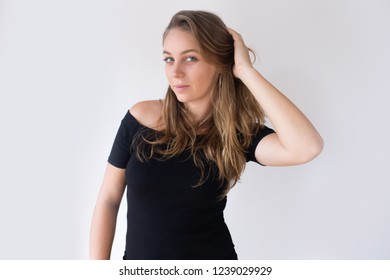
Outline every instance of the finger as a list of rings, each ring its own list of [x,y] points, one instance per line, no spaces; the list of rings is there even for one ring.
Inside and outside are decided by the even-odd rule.
[[[243,37],[237,32],[231,28],[227,27],[227,31],[232,35],[233,39],[239,39]]]

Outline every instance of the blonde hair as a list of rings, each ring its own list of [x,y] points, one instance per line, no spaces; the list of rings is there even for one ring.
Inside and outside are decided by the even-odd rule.
[[[231,187],[236,184],[245,168],[246,160],[245,152],[251,143],[252,137],[264,122],[264,113],[260,106],[246,86],[238,79],[233,76],[232,69],[234,62],[234,42],[232,37],[228,32],[224,23],[217,15],[204,11],[180,11],[173,16],[163,35],[163,41],[171,29],[178,28],[192,34],[200,49],[201,54],[206,61],[217,66],[220,74],[216,79],[212,93],[212,108],[208,116],[200,122],[196,123],[195,120],[187,110],[184,104],[178,101],[172,89],[168,87],[163,108],[163,121],[165,125],[165,129],[161,135],[155,139],[144,137],[145,142],[152,144],[149,156],[143,155],[142,150],[138,144],[137,154],[139,159],[150,159],[153,155],[158,154],[163,158],[170,158],[185,151],[190,151],[195,163],[201,170],[201,178],[196,186],[201,185],[208,177],[210,170],[205,170],[205,163],[214,163],[218,170],[218,178],[223,188],[222,197],[226,196]],[[207,128],[207,134],[202,136],[200,142],[197,133],[199,128]]]

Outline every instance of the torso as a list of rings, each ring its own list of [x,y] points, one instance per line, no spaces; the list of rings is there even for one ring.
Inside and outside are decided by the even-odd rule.
[[[184,152],[170,159],[162,160],[154,158],[143,162],[139,161],[135,155],[135,145],[132,145],[132,154],[126,168],[128,212],[128,224],[125,259],[233,259],[237,258],[229,231],[224,221],[223,213],[226,203],[226,198],[220,199],[221,190],[215,166],[210,166],[211,173],[202,186],[194,187],[198,182],[200,177],[200,169],[194,164],[193,159],[189,152]],[[150,132],[151,127],[139,123],[134,137],[138,137],[144,132]],[[147,116],[141,121],[150,121]]]
[[[140,160],[136,154],[137,141],[144,141],[143,136],[150,136],[149,140],[163,133],[162,114],[163,104],[159,101],[145,101],[133,106],[126,114],[117,133],[108,161],[116,167],[126,169],[128,211],[127,215],[128,221],[125,259],[236,259],[237,257],[229,231],[224,220],[223,213],[226,203],[226,197],[221,199],[222,188],[221,183],[218,179],[218,169],[215,163],[204,161],[206,171],[210,170],[210,174],[201,186],[193,187],[199,183],[201,171],[199,167],[195,165],[193,156],[188,149],[168,159],[164,159],[153,157],[149,160]],[[246,161],[256,161],[255,154],[255,149],[261,139],[274,131],[263,126],[257,133],[252,136],[252,143],[245,151]],[[145,141],[142,147],[146,152],[150,151],[151,145]],[[194,141],[206,141],[207,137],[198,135]]]

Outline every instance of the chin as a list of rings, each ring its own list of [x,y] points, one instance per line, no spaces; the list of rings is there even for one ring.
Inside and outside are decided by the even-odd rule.
[[[184,103],[191,101],[188,97],[182,94],[177,94],[175,93],[176,98],[179,102]]]

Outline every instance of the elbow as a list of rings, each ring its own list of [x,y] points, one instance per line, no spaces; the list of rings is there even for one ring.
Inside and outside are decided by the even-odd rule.
[[[300,156],[300,160],[302,164],[307,162],[311,161],[321,154],[322,151],[324,146],[324,142],[321,136],[318,135],[318,136],[305,146],[305,148],[302,152]]]

